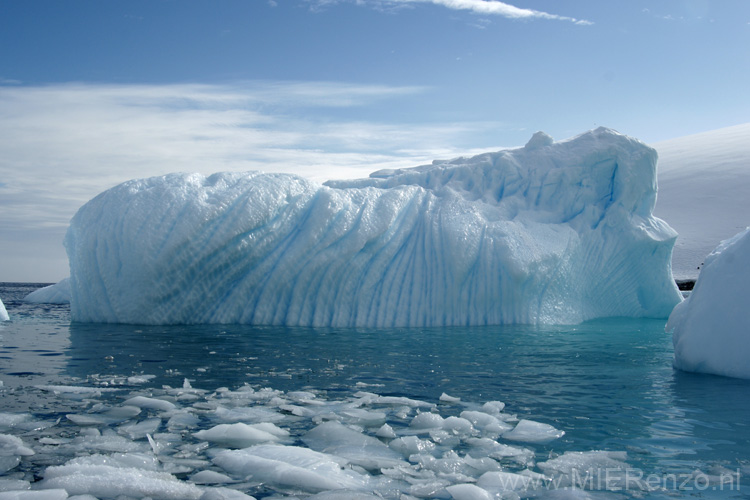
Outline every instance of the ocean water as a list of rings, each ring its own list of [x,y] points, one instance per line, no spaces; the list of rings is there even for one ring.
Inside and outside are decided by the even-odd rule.
[[[203,447],[194,433],[221,423],[260,423],[257,414],[229,418],[216,409],[263,408],[273,423],[290,434],[282,444],[306,447],[303,437],[318,424],[332,419],[371,437],[386,422],[398,436],[416,435],[436,446],[424,453],[403,455],[403,465],[385,473],[367,466],[345,465],[369,481],[364,490],[385,498],[451,498],[450,486],[473,483],[496,466],[510,473],[545,478],[532,489],[509,491],[487,488],[496,498],[541,497],[603,498],[748,497],[750,486],[750,381],[685,373],[673,370],[671,337],[663,331],[665,320],[608,319],[572,326],[518,326],[411,329],[324,329],[205,325],[165,327],[70,323],[68,306],[26,304],[20,299],[40,285],[3,283],[0,293],[12,320],[0,326],[0,433],[17,436],[36,453],[18,457],[17,464],[0,475],[0,492],[4,483],[39,488],[48,469],[78,457],[111,453],[151,453],[158,456],[163,470],[185,484],[200,470],[228,473],[212,461],[227,445],[215,441]],[[498,420],[512,426],[522,419],[546,424],[525,440],[512,440],[481,430],[445,427],[420,434],[410,422],[420,412],[429,411],[445,418],[480,409],[490,400],[506,403]],[[258,498],[306,498],[320,492],[298,484],[278,484],[259,475],[235,474],[232,481],[199,486],[203,488],[230,488]],[[135,395],[168,400],[197,418],[189,425],[172,427],[171,413],[142,408],[140,414],[109,419],[109,411]],[[484,437],[517,448],[524,458],[482,452],[476,440]],[[106,448],[91,443],[95,436],[117,435],[120,440]],[[492,464],[472,468],[461,460],[468,455],[475,459],[485,455]],[[565,435],[546,441],[539,436],[552,427]],[[350,412],[352,408],[375,414],[370,421]],[[14,414],[39,425],[15,425]],[[151,432],[129,432],[139,422]],[[136,493],[125,491],[112,496],[139,497]],[[75,416],[95,416],[93,423]]]

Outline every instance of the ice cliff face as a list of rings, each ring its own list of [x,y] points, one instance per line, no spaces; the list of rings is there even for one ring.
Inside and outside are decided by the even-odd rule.
[[[73,321],[141,323],[234,323],[331,326],[424,326],[520,323],[575,323],[596,317],[617,316],[667,317],[680,298],[671,276],[670,256],[676,233],[654,216],[656,151],[635,140],[602,128],[559,143],[538,132],[524,148],[444,161],[412,169],[376,172],[368,179],[317,184],[292,175],[223,173],[210,176],[180,174],[130,181],[102,193],[81,208],[72,221],[65,241],[71,265],[71,308]]]
[[[687,300],[674,307],[665,330],[672,332],[675,353],[674,366],[683,370],[750,379],[750,314],[748,310],[747,287],[750,280],[750,227],[744,231],[723,242],[705,258],[704,264],[694,288]]]

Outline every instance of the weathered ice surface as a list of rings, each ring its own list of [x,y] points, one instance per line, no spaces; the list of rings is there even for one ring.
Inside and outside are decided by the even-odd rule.
[[[603,128],[557,143],[544,133],[536,133],[525,147],[446,161],[409,169],[376,172],[368,179],[317,184],[296,176],[258,173],[180,174],[130,181],[102,193],[82,207],[72,221],[65,241],[71,265],[71,308],[73,321],[161,324],[176,323],[234,323],[333,326],[423,326],[519,323],[575,323],[602,316],[667,317],[680,297],[671,275],[670,256],[676,234],[666,223],[652,216],[656,193],[656,151],[638,141]]]
[[[750,228],[723,242],[707,257],[694,288],[687,300],[676,306],[669,318],[666,331],[672,331],[675,350],[674,366],[683,370],[750,379],[750,310],[748,306],[747,286],[750,281]]]

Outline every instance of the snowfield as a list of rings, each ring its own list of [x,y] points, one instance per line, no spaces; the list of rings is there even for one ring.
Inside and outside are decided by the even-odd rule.
[[[695,279],[706,257],[722,241],[728,239],[750,225],[750,129],[750,123],[652,144],[659,154],[658,171],[659,192],[654,214],[669,223],[678,233],[672,260],[673,273],[677,279]]]

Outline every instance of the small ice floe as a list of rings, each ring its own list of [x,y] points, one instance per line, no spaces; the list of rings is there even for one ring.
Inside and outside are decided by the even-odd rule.
[[[337,422],[327,422],[319,425],[308,432],[302,437],[302,441],[311,449],[344,458],[350,463],[358,465],[368,470],[375,470],[409,465],[403,459],[399,453],[391,449],[377,438],[349,428]]]
[[[439,398],[439,401],[447,403],[456,403],[461,401],[461,399],[460,398],[451,396],[443,392]]]
[[[551,425],[525,419],[519,421],[513,429],[507,432],[502,435],[503,439],[521,442],[539,444],[544,444],[564,436],[564,431],[556,429]]]
[[[292,488],[307,492],[317,492],[347,488],[361,489],[367,480],[366,476],[350,469],[343,468],[347,460],[301,447],[276,445],[260,445],[244,449],[221,452],[214,457],[213,462],[231,475],[239,479],[249,480],[281,488]]]
[[[22,457],[34,455],[34,451],[25,445],[23,441],[18,437],[12,435],[0,434],[0,474],[4,473],[16,467],[20,462]]]
[[[199,431],[193,434],[196,438],[229,448],[244,448],[258,444],[279,441],[289,436],[288,432],[271,423],[249,424],[239,423],[233,424],[220,424],[209,429]]]

